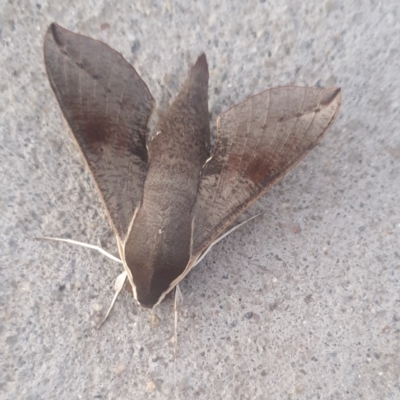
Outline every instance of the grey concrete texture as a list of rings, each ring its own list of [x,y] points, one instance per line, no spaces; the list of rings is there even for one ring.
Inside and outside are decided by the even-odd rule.
[[[0,135],[1,218],[0,241],[1,272],[0,399],[400,399],[400,12],[398,0],[368,1],[191,1],[125,1],[61,2],[0,0]],[[184,297],[179,311],[177,353],[175,357],[173,298],[169,297],[153,312],[136,307],[130,292],[124,290],[106,324],[99,330],[95,329],[111,302],[115,277],[122,271],[120,265],[94,251],[66,244],[35,241],[31,238],[44,235],[70,238],[100,246],[117,256],[116,242],[95,188],[63,120],[45,73],[42,51],[43,35],[53,20],[71,30],[103,41],[120,52],[138,70],[162,110],[176,94],[192,63],[203,50],[207,54],[210,71],[209,103],[214,134],[217,115],[240,101],[267,88],[286,85],[343,87],[343,102],[338,120],[324,139],[301,164],[248,210],[246,217],[265,210],[264,216],[257,218],[219,243],[180,285]]]

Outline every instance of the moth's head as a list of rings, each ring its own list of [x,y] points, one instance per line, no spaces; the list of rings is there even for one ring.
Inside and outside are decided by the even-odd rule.
[[[127,264],[132,274],[133,280],[135,286],[133,291],[135,298],[142,307],[147,308],[152,308],[162,300],[170,288],[170,283],[176,278],[175,273],[173,273],[167,269],[153,270],[154,273],[150,275],[143,274],[143,268],[137,268],[137,265],[127,262]]]
[[[180,263],[174,260],[164,256],[163,252],[157,251],[159,247],[148,242],[147,246],[140,244],[139,234],[136,231],[134,237],[136,240],[129,241],[125,247],[124,255],[126,266],[130,272],[129,279],[133,285],[133,293],[135,298],[140,305],[145,308],[152,308],[159,303],[172,288],[171,283],[180,275],[182,268],[176,268]]]

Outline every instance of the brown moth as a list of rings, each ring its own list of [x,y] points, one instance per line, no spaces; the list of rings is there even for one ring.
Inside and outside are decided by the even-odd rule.
[[[241,213],[262,194],[291,170],[320,140],[337,117],[341,101],[341,88],[282,87],[266,90],[234,106],[218,118],[215,152],[210,153],[210,132],[208,102],[208,68],[206,57],[203,53],[191,68],[184,84],[164,117],[159,120],[156,133],[151,141],[147,141],[148,122],[156,103],[147,87],[135,70],[121,55],[102,42],[71,32],[53,23],[45,34],[44,57],[48,77],[61,109],[96,184],[117,240],[119,253],[125,270],[121,277],[123,283],[127,277],[133,289],[134,297],[141,306],[151,308],[158,304],[187,274],[219,239],[227,234],[228,229]]]

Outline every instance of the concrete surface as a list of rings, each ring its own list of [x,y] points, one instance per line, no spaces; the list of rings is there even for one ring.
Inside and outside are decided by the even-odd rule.
[[[125,1],[61,2],[0,0],[0,49],[1,269],[1,399],[400,399],[400,288],[400,99],[400,3],[396,1],[218,1]],[[71,30],[103,40],[124,55],[134,65],[162,107],[175,95],[188,69],[201,51],[207,52],[210,68],[210,105],[213,130],[217,114],[250,95],[278,85],[342,86],[343,103],[339,118],[330,133],[303,163],[250,209],[247,216],[264,209],[268,212],[219,243],[181,285],[184,300],[179,318],[178,355],[174,358],[172,297],[163,302],[152,317],[150,312],[136,308],[129,292],[124,291],[107,323],[99,330],[94,329],[110,303],[114,278],[122,271],[119,265],[95,252],[64,244],[38,242],[30,239],[39,235],[63,236],[99,245],[117,255],[116,243],[95,189],[64,123],[45,74],[42,55],[42,38],[49,24],[54,21]]]

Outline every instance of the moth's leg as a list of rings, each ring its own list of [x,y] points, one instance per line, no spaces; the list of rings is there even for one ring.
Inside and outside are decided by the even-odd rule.
[[[115,283],[114,286],[115,293],[113,299],[109,308],[105,316],[101,322],[98,326],[97,329],[99,329],[106,320],[112,309],[116,300],[124,285],[126,281],[127,277],[127,274],[124,270],[124,272],[120,274],[117,278]]]
[[[223,239],[231,233],[245,224],[249,222],[257,217],[262,215],[265,211],[262,212],[257,214],[251,217],[235,226],[224,233],[213,242],[210,245],[204,252],[196,262],[194,266],[198,264],[205,256],[210,250],[213,246]]]
[[[107,252],[103,249],[97,246],[69,239],[60,238],[48,237],[38,237],[37,240],[50,240],[64,242],[77,245],[88,248],[96,250],[115,261],[122,263],[122,261],[118,258]]]
[[[174,339],[173,337],[174,345],[174,354],[176,358],[177,350],[177,333],[178,317],[178,313],[179,307],[183,299],[183,296],[181,291],[179,285],[176,285],[175,289],[174,310]]]
[[[64,242],[96,250],[115,261],[122,263],[120,259],[107,252],[103,249],[97,246],[77,241],[70,239],[59,238],[49,237],[39,237],[35,239],[42,240],[50,240]],[[115,293],[111,304],[105,316],[100,324],[99,323],[98,330],[106,320],[113,307],[116,300],[123,287],[127,277],[127,273],[125,271],[118,276],[114,285]]]

